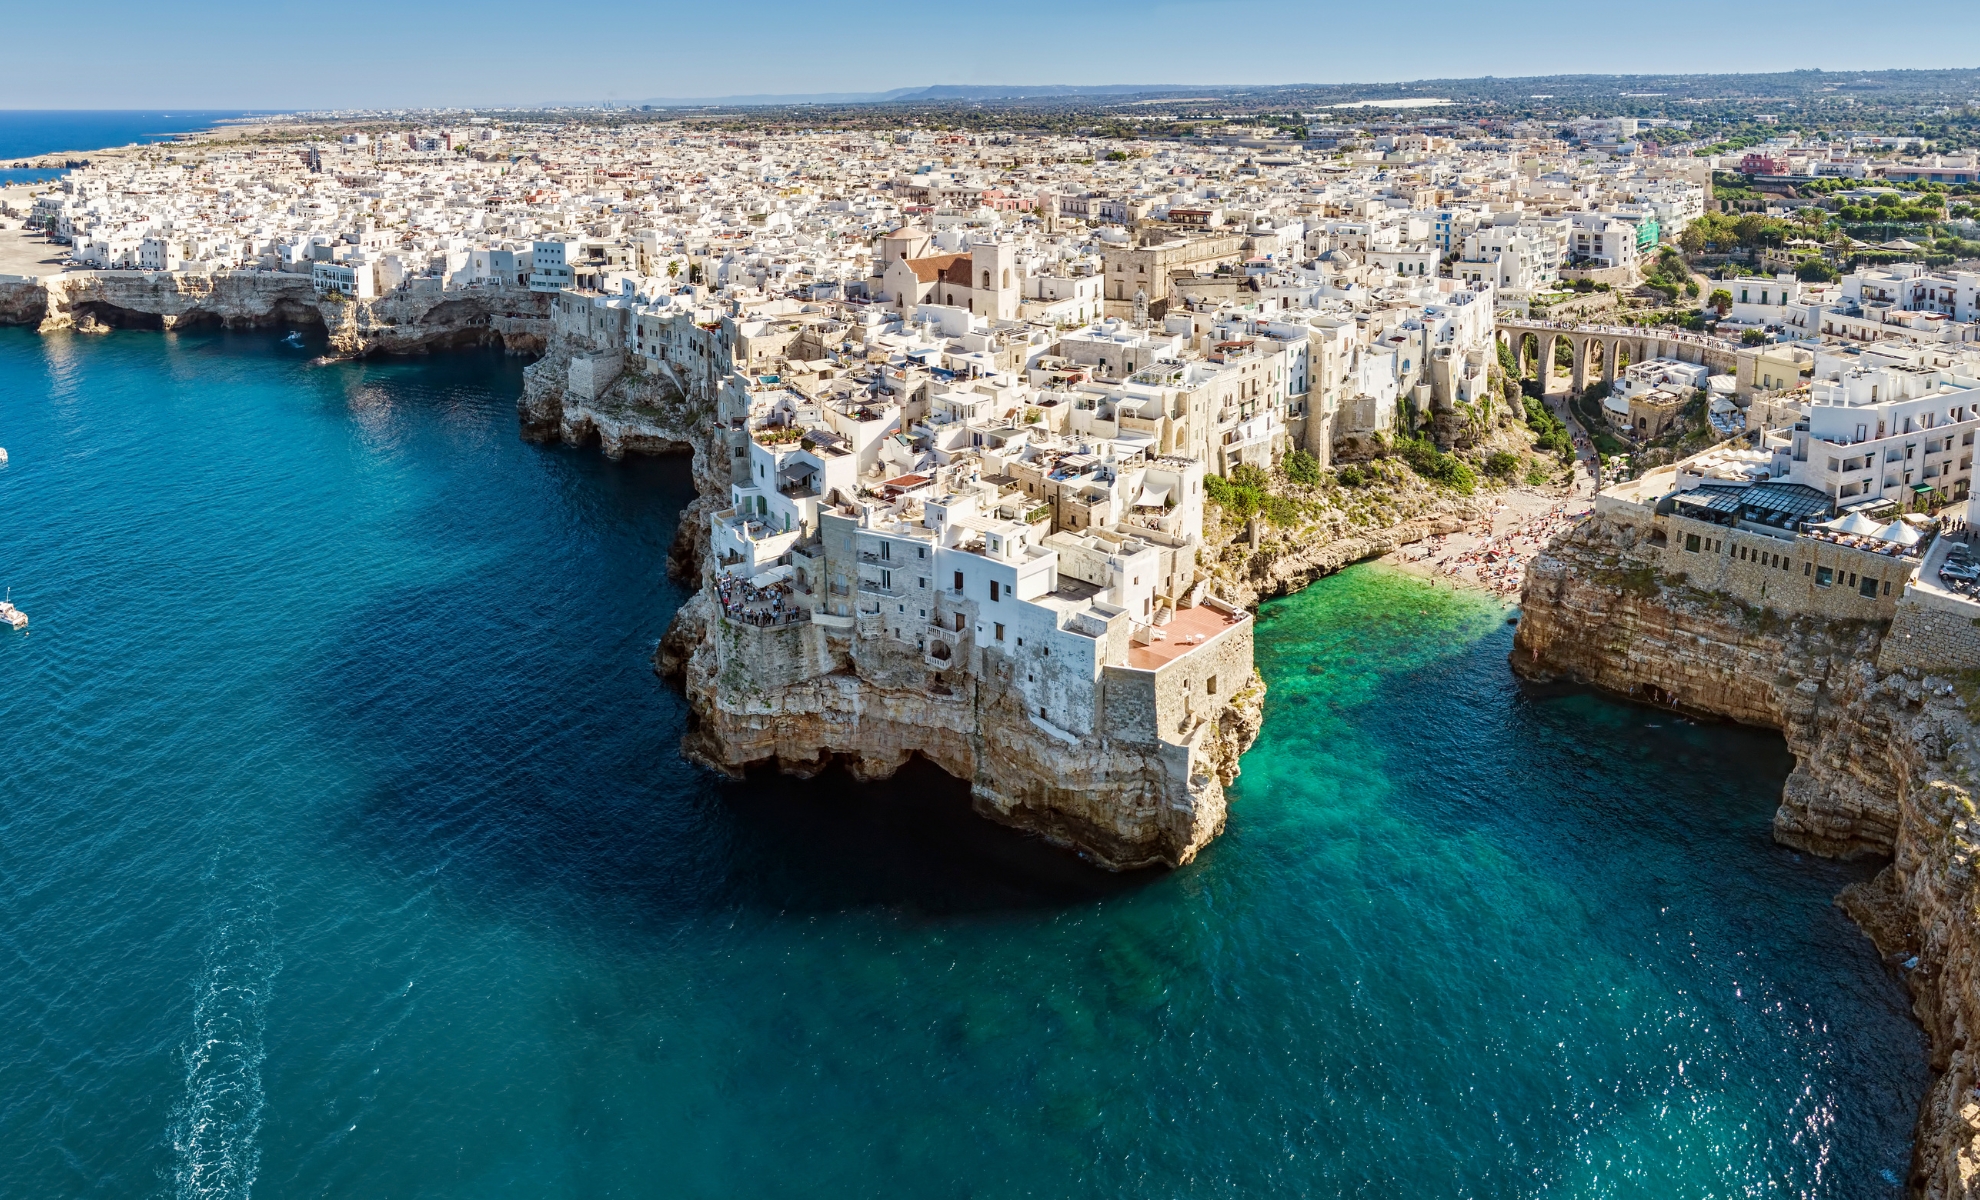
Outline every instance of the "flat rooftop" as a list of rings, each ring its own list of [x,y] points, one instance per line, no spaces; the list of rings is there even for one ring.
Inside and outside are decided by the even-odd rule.
[[[1162,639],[1146,645],[1130,645],[1127,665],[1138,669],[1154,670],[1183,657],[1227,629],[1242,623],[1249,618],[1244,615],[1229,616],[1206,605],[1178,609],[1168,625],[1156,628],[1154,632]]]

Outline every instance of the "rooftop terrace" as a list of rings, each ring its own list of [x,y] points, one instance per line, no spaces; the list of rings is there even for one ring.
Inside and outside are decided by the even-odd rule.
[[[1129,647],[1128,666],[1138,669],[1155,670],[1181,658],[1211,641],[1219,634],[1244,623],[1249,617],[1241,611],[1228,615],[1206,605],[1178,609],[1167,625],[1154,629],[1151,634],[1158,639],[1146,645],[1136,644]]]

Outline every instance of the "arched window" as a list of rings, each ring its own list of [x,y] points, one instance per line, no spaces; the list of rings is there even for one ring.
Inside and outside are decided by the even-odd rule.
[[[982,287],[985,291],[991,288],[991,272],[987,269],[982,272]]]
[[[1002,274],[1002,288],[1008,290],[1011,286],[1010,272],[1008,268],[1004,268]]]

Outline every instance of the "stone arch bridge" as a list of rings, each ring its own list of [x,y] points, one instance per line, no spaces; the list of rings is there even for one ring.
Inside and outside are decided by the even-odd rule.
[[[1511,349],[1523,376],[1532,367],[1545,392],[1571,391],[1578,393],[1596,381],[1613,382],[1624,366],[1656,358],[1667,358],[1707,365],[1714,374],[1738,372],[1738,345],[1717,337],[1671,329],[1602,325],[1540,320],[1502,315],[1497,322],[1497,338]],[[1557,346],[1564,341],[1571,347],[1572,366],[1565,378],[1556,373]]]

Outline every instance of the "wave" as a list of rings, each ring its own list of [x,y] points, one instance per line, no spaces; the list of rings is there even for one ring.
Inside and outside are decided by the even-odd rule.
[[[281,964],[272,939],[273,890],[265,883],[252,883],[247,892],[223,906],[203,949],[203,965],[196,987],[192,1032],[181,1053],[185,1066],[185,1092],[172,1114],[171,1137],[175,1154],[174,1193],[178,1200],[247,1200],[259,1169],[258,1137],[265,1101],[262,1080],[265,1013],[272,984]]]

